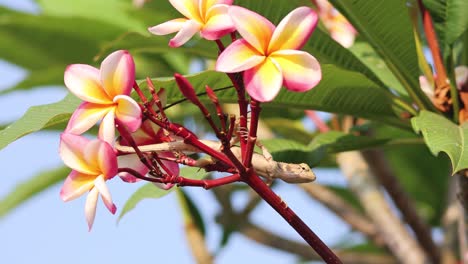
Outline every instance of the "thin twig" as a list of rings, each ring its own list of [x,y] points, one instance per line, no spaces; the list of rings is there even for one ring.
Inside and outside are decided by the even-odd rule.
[[[357,196],[369,216],[379,229],[379,231],[388,247],[391,250],[401,263],[414,264],[420,264],[425,263],[426,258],[422,250],[406,229],[403,223],[395,216],[384,197],[379,187],[374,180],[369,168],[367,164],[358,151],[353,151],[340,153],[337,156],[337,161],[342,171],[346,178],[351,189]]]
[[[300,256],[306,260],[320,260],[319,256],[314,252],[310,250],[310,247],[303,243],[298,242],[281,237],[257,225],[255,225],[249,222],[245,222],[240,229],[240,232],[247,237],[261,244]],[[374,254],[356,253],[336,250],[338,256],[344,263],[351,264],[377,264],[375,263],[384,264],[397,263],[395,259],[387,255],[381,254]]]
[[[440,254],[439,249],[432,238],[431,231],[427,224],[419,215],[413,202],[403,188],[389,166],[381,150],[374,149],[362,151],[363,156],[373,173],[380,183],[385,189],[395,204],[402,214],[404,220],[407,222],[414,232],[417,239],[426,253],[431,259],[432,263],[440,263]]]

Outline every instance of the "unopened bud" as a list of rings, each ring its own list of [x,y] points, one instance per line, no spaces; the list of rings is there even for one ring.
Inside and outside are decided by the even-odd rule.
[[[189,100],[196,105],[200,105],[200,102],[195,91],[193,87],[187,79],[183,76],[177,73],[175,74],[174,75],[175,79],[178,86],[183,95]]]

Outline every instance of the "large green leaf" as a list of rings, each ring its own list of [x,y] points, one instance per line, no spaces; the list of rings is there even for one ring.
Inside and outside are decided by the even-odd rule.
[[[27,69],[43,69],[53,65],[63,64],[62,72],[66,65],[74,63],[92,62],[93,58],[98,52],[102,43],[107,40],[111,40],[124,31],[111,25],[91,19],[63,17],[55,17],[40,15],[31,15],[22,13],[18,13],[5,9],[0,9],[0,58],[4,59]]]
[[[401,84],[395,77],[392,73],[388,68],[384,61],[367,42],[361,41],[356,41],[349,49],[353,54],[363,62],[372,72],[378,76],[378,77],[386,86],[395,91],[402,96],[408,96],[406,91]]]
[[[50,104],[30,107],[22,117],[12,124],[0,131],[0,150],[2,149],[14,141],[30,133],[38,131],[42,129],[57,125],[68,121],[71,114],[77,107],[80,102],[80,100],[70,93],[65,98],[58,102]]]
[[[94,19],[108,24],[112,24],[122,28],[126,31],[135,31],[146,32],[147,26],[137,18],[130,15],[129,11],[133,9],[131,1],[121,0],[101,0],[99,1],[89,0],[69,1],[53,0],[37,0],[44,14],[54,16],[82,18]]]
[[[462,125],[458,126],[449,120],[440,115],[426,111],[421,111],[419,115],[411,120],[413,127],[416,132],[422,132],[425,142],[433,154],[436,155],[441,152],[445,152],[449,157],[452,163],[453,174],[463,169],[468,168],[468,123],[463,123]]]
[[[287,139],[272,139],[262,140],[261,142],[273,156],[275,161],[279,161],[293,163],[299,163],[304,162],[314,166],[318,164],[325,156],[327,154],[337,153],[346,151],[359,150],[380,146],[399,144],[401,139],[394,137],[376,137],[358,136],[337,131],[329,131],[331,132],[317,134],[308,145],[302,144],[293,140]],[[408,142],[409,145],[414,145],[414,142]]]
[[[388,67],[403,85],[410,96],[419,107],[425,109],[434,109],[431,103],[419,87],[418,79],[419,75],[419,70],[417,57],[413,35],[412,26],[405,0],[388,1],[384,0],[352,1],[345,1],[331,0],[334,6],[338,8],[354,26],[360,34],[369,42],[385,61]]]
[[[39,193],[56,184],[63,180],[67,176],[71,169],[65,167],[61,167],[56,169],[44,171],[22,183],[18,184],[13,190],[0,200],[0,218],[4,216],[20,205]]]
[[[468,17],[466,13],[468,9],[468,1],[464,0],[423,0],[423,3],[432,15],[434,24],[440,43],[441,48],[445,48],[452,45],[468,28]],[[445,55],[449,55],[448,51],[444,51]]]
[[[172,188],[168,190],[163,190],[157,187],[151,183],[147,183],[140,188],[134,193],[132,195],[127,201],[124,206],[118,218],[119,222],[125,215],[136,207],[138,203],[145,199],[155,199],[160,198],[168,194],[177,188],[177,187]],[[191,167],[185,167],[180,170],[180,175],[193,179],[201,179],[207,176],[207,173],[197,168]]]
[[[215,43],[200,39],[196,39],[192,40],[187,44],[179,48],[175,49],[168,46],[168,39],[163,37],[146,34],[142,34],[135,32],[131,32],[123,34],[114,40],[106,43],[100,53],[100,57],[112,50],[120,49],[124,49],[128,50],[132,53],[174,53],[178,54],[183,53],[192,56],[199,56],[214,59],[217,57],[218,53]]]
[[[275,100],[266,105],[273,107],[304,109],[313,109],[323,111],[347,114],[377,120],[395,125],[405,126],[404,121],[399,120],[397,116],[399,106],[394,95],[382,89],[363,75],[359,73],[345,70],[331,65],[322,65],[323,78],[319,85],[313,89],[305,93],[300,93],[290,92],[285,89],[282,90]],[[219,88],[232,86],[229,80],[223,73],[208,71],[187,77],[194,87],[197,93],[203,93],[206,84],[213,88]],[[169,104],[183,99],[183,95],[179,91],[173,78],[158,78],[153,80],[156,86],[166,88]],[[222,102],[234,103],[238,101],[236,95],[234,88],[230,88],[217,92],[217,95]],[[140,87],[146,87],[146,83],[142,82]],[[204,96],[202,96],[203,101],[208,99]]]
[[[3,94],[20,89],[25,89],[41,85],[63,85],[63,72],[68,64],[77,63],[92,63],[94,57],[99,51],[102,44],[107,41],[114,39],[125,31],[112,25],[91,19],[74,17],[55,17],[43,15],[34,15],[19,13],[0,7],[0,58],[22,67],[30,71],[26,79],[9,89],[2,91]]]
[[[292,138],[296,141],[303,144],[307,144],[313,139],[313,134],[305,129],[304,126],[303,120],[296,120],[289,118],[274,117],[270,118],[266,118],[262,114],[262,120],[272,131],[276,135],[280,137],[287,138]],[[265,112],[269,110],[265,110]]]

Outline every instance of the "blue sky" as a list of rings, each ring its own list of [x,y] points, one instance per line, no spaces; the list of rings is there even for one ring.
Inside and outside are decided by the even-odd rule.
[[[66,263],[71,264],[104,262],[109,263],[194,263],[184,237],[182,220],[175,195],[172,194],[157,200],[146,200],[141,203],[117,225],[116,216],[112,215],[99,203],[93,231],[88,233],[84,215],[85,196],[65,204],[59,198],[60,185],[56,185],[27,202],[5,217],[0,219],[0,263]],[[22,138],[0,151],[0,165],[2,172],[0,179],[0,198],[12,191],[17,184],[44,170],[55,168],[62,165],[57,152],[58,144],[58,133],[36,133]],[[326,243],[338,243],[350,233],[349,228],[320,205],[310,199],[298,188],[281,182],[276,189],[278,193]],[[249,240],[240,235],[235,235],[227,246],[217,256],[216,263],[232,263],[262,261],[262,263],[293,263],[296,259],[289,254],[270,249]],[[15,93],[0,97],[0,123],[3,124],[19,118],[30,106],[54,102],[61,99],[65,93],[64,87],[41,87],[27,94]],[[221,236],[220,230],[214,222],[214,217],[219,208],[209,191],[192,187],[189,192],[200,208],[207,224],[207,241],[209,249],[216,250]],[[291,239],[303,241],[268,205],[261,204],[252,215],[253,222]],[[6,88],[26,77],[27,72],[0,59],[0,89]],[[118,180],[108,182],[117,208],[122,208],[128,198],[141,184],[125,184]],[[0,0],[0,5],[6,5],[32,12],[37,11],[37,7],[29,1]],[[330,182],[341,181],[340,176],[333,170],[316,170],[320,182]],[[235,203],[240,206],[247,198],[240,195],[236,197]]]

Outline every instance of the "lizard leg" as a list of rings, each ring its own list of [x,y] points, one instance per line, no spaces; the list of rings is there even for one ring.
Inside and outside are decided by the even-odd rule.
[[[263,144],[262,145],[258,139],[256,142],[256,145],[262,150],[262,154],[264,157],[269,163],[273,161],[273,158],[271,154]]]

